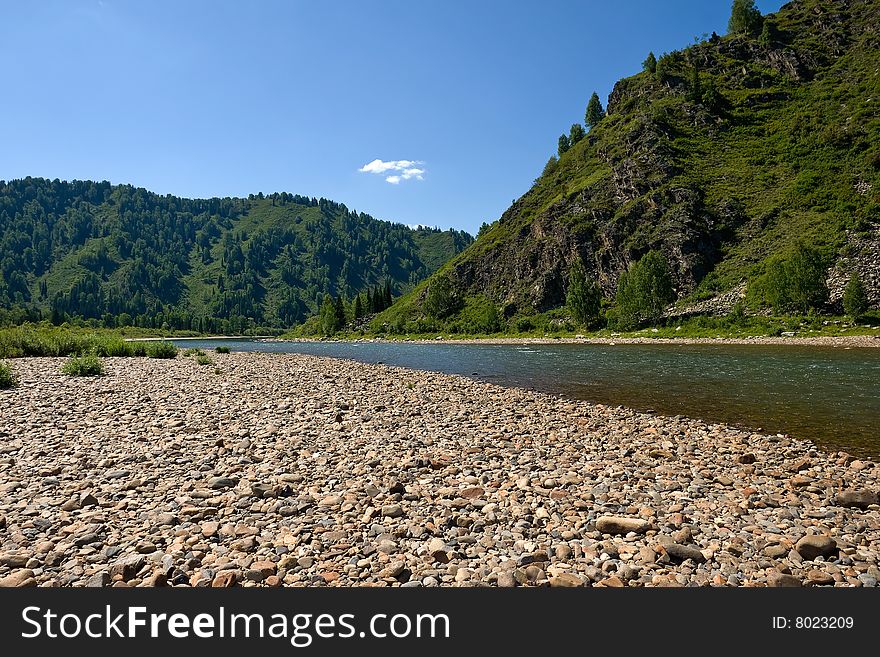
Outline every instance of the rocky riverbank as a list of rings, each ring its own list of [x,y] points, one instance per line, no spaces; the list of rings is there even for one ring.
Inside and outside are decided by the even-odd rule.
[[[200,366],[192,360],[106,359],[107,376],[92,379],[66,378],[59,373],[61,359],[12,360],[21,387],[0,393],[0,586],[607,586],[875,586],[880,578],[880,513],[876,463],[818,451],[812,444],[781,436],[767,436],[680,417],[668,418],[493,386],[458,377],[299,355],[217,354],[212,365]]]

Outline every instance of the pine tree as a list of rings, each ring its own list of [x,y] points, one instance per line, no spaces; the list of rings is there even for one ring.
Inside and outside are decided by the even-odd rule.
[[[577,123],[571,126],[569,137],[570,146],[572,147],[584,138],[586,133],[582,125]]]
[[[606,115],[599,99],[598,95],[595,91],[589,100],[586,112],[585,119],[586,125],[592,129]]]
[[[393,302],[393,297],[391,289],[391,282],[387,280],[384,293],[384,308],[387,308],[391,306]]]
[[[563,155],[569,150],[570,146],[570,140],[568,135],[563,134],[559,137],[558,144],[558,154],[560,158]]]
[[[755,5],[755,0],[733,0],[731,15],[729,20],[728,29],[731,34],[739,34],[754,35],[758,33],[762,26],[763,18],[760,12]]]
[[[354,319],[356,320],[360,319],[363,315],[363,309],[360,292],[355,298],[353,310]]]
[[[643,70],[652,74],[656,72],[657,60],[653,52],[651,51],[643,62]]]
[[[343,327],[347,324],[346,318],[345,303],[341,296],[340,296],[335,299],[334,304],[334,312],[338,329]]]

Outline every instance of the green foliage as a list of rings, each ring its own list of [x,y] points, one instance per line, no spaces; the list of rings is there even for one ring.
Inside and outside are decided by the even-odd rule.
[[[150,358],[159,359],[175,359],[178,353],[178,348],[170,342],[164,341],[155,341],[153,342],[146,343],[146,356]]]
[[[699,70],[695,65],[691,70],[690,83],[688,92],[688,96],[691,101],[697,103],[702,102],[704,92]]]
[[[63,365],[61,370],[63,374],[70,376],[87,377],[100,376],[104,374],[104,368],[103,364],[96,354],[92,353],[79,356],[71,356]]]
[[[593,281],[587,281],[585,270],[579,257],[570,268],[567,296],[567,306],[575,322],[580,325],[588,327],[596,326],[600,320],[601,291],[598,285]]]
[[[481,295],[468,298],[466,302],[456,314],[450,317],[443,329],[453,334],[488,335],[500,332],[504,327],[496,305],[493,301]]]
[[[576,123],[571,126],[569,136],[569,140],[570,146],[573,146],[579,142],[585,137],[586,133],[582,125]]]
[[[333,299],[328,294],[324,300],[319,313],[321,333],[325,336],[333,336],[342,328],[343,324],[340,320],[337,310],[337,305]]]
[[[10,389],[18,385],[18,381],[16,376],[10,365],[7,363],[0,361],[0,390],[5,389]]]
[[[604,118],[605,113],[597,93],[593,92],[588,103],[585,116],[585,122],[588,127],[592,129],[594,127]]]
[[[728,26],[728,31],[732,34],[740,34],[755,35],[760,31],[763,19],[761,14],[755,5],[755,0],[733,0],[731,15]]]
[[[649,52],[649,53],[645,60],[642,62],[643,70],[652,74],[656,72],[657,60],[653,52]]]
[[[229,354],[231,349],[227,346],[223,345],[215,347],[215,352],[219,354]]]
[[[201,366],[214,364],[213,363],[212,359],[207,355],[203,353],[196,356],[195,362]]]
[[[622,330],[631,330],[643,323],[654,323],[659,320],[666,306],[675,298],[671,278],[665,257],[659,251],[650,251],[621,276],[616,296],[616,327]]]
[[[448,275],[440,275],[432,280],[428,288],[424,303],[424,309],[428,316],[435,319],[443,319],[455,312],[460,308],[460,300],[451,279]]]
[[[759,43],[765,47],[769,47],[773,45],[778,37],[774,21],[765,18],[759,38]]]
[[[57,324],[83,317],[105,327],[130,326],[189,330],[214,333],[250,333],[295,324],[315,311],[323,295],[352,296],[355,291],[389,282],[396,289],[409,289],[471,243],[472,237],[461,231],[409,227],[376,219],[331,201],[284,193],[237,198],[189,199],[158,195],[126,185],[80,181],[67,182],[28,178],[0,183],[0,322],[5,313],[15,314],[18,323],[48,318]]]
[[[547,177],[553,174],[556,170],[558,166],[558,158],[555,156],[551,156],[545,166],[542,172],[542,177]],[[483,231],[481,227],[481,234]]]
[[[202,349],[198,348],[189,348],[185,350],[182,355],[185,357],[188,357],[201,355],[205,355],[205,353]]]
[[[704,107],[710,111],[717,113],[723,109],[725,101],[714,80],[709,79],[703,87],[702,94],[699,101]]]
[[[868,300],[864,286],[857,272],[854,272],[844,289],[843,300],[843,304],[846,314],[856,321],[863,317],[868,309]]]
[[[775,257],[768,263],[767,272],[754,281],[754,294],[758,299],[758,303],[768,305],[777,313],[805,313],[821,310],[827,302],[829,292],[826,284],[827,268],[826,260],[821,251],[799,240],[787,255]]]
[[[561,158],[570,148],[571,144],[570,139],[568,135],[562,134],[558,140],[558,156]]]
[[[654,68],[654,74],[656,79],[660,82],[667,82],[671,75],[673,66],[673,55],[664,52],[657,61]]]

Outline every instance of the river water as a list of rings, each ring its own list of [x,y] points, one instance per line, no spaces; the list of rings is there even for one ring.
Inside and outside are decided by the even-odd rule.
[[[293,343],[244,340],[178,341],[179,347],[200,347],[208,351],[223,343],[232,350],[311,354],[462,375],[503,385],[521,387],[609,405],[621,405],[668,415],[684,415],[808,439],[829,450],[843,450],[865,457],[880,458],[880,349],[760,345],[616,345],[565,344],[531,345],[372,343],[333,342]]]

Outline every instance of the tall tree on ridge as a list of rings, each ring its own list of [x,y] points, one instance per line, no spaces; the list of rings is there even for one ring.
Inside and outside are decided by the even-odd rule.
[[[597,93],[594,91],[588,103],[585,118],[586,125],[590,128],[592,128],[599,123],[605,115],[605,113]]]

